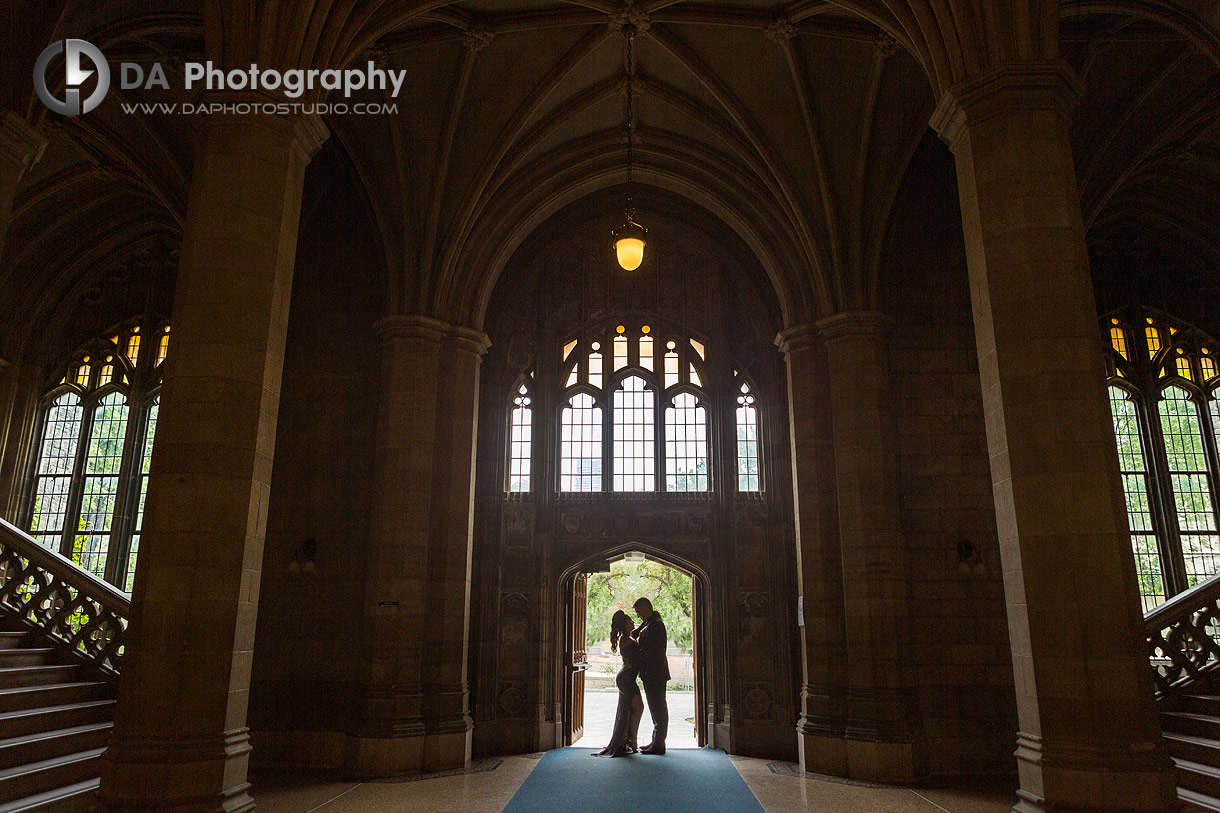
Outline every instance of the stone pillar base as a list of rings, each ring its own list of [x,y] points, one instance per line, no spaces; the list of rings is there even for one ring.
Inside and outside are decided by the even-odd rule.
[[[820,735],[798,731],[798,742],[799,762],[803,771],[832,776],[848,776],[848,764],[847,742],[840,736]]]
[[[463,732],[455,732],[426,735],[424,743],[423,770],[427,772],[447,770],[464,767],[471,760],[472,746],[472,731],[469,729]]]
[[[345,751],[345,774],[354,779],[381,777],[420,772],[424,770],[425,737],[422,735],[386,738],[349,735],[346,740]]]
[[[915,782],[919,775],[919,755],[917,744],[909,742],[879,742],[845,739],[848,768],[847,776],[854,779],[894,784],[910,784]]]
[[[1152,752],[1140,755],[1104,753],[1090,753],[1083,749],[1071,756],[1060,754],[1047,758],[1036,739],[1024,735],[1019,739],[1018,768],[1020,779],[1019,801],[1013,809],[1021,813],[1101,813],[1105,811],[1138,811],[1150,813],[1167,813],[1181,809],[1177,799],[1176,778],[1171,763],[1165,764]]]

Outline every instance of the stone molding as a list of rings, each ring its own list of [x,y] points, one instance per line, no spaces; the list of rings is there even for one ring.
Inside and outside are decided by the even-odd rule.
[[[875,311],[850,311],[836,314],[817,321],[814,325],[828,346],[845,339],[865,336],[869,337],[884,338],[888,333],[894,322],[892,318],[883,313]]]
[[[46,147],[48,140],[46,136],[22,117],[6,109],[0,116],[0,159],[17,167],[23,172],[27,171],[35,165],[41,157]]]
[[[121,752],[123,763],[166,763],[173,764],[211,761],[218,758],[226,760],[246,754],[252,750],[249,727],[241,727],[224,732],[221,736],[187,738],[178,736],[134,735],[111,737],[107,759]]]
[[[785,356],[790,356],[794,353],[806,350],[817,345],[821,337],[817,325],[810,323],[790,327],[782,331],[776,336],[774,343]]]
[[[1171,759],[1158,742],[1136,743],[1129,747],[1117,747],[1112,744],[1076,741],[1055,737],[1049,745],[1041,736],[1019,731],[1015,755],[1018,760],[1043,767],[1054,767],[1085,771],[1112,771],[1138,773],[1155,773],[1173,769]]]
[[[421,315],[394,315],[383,318],[374,324],[374,332],[385,342],[397,340],[413,340],[429,342],[439,345],[447,344],[481,357],[487,352],[491,345],[489,337],[481,331],[452,325],[444,321]]]
[[[978,124],[1006,111],[1027,110],[1047,110],[1057,113],[1066,120],[1079,99],[1081,90],[1079,80],[1064,63],[1055,61],[1003,66],[985,72],[945,92],[932,115],[930,125],[953,152],[970,124]]]

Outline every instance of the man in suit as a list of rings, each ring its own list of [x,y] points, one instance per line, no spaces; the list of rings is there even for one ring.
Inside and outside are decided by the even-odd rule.
[[[667,636],[665,626],[659,614],[655,612],[649,599],[641,597],[634,603],[633,608],[642,621],[634,636],[640,647],[639,673],[642,680],[649,711],[654,723],[652,742],[639,751],[643,754],[661,755],[665,753],[665,741],[668,725],[668,711],[665,696],[666,685],[670,678],[667,654]]]

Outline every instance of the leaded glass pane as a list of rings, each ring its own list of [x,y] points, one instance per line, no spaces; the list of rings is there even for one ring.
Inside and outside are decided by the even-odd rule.
[[[709,487],[709,476],[706,411],[692,394],[683,393],[674,398],[673,404],[666,409],[665,419],[666,427],[665,439],[666,455],[666,490],[676,492],[707,491]]]
[[[655,395],[644,380],[637,376],[629,376],[614,393],[613,409],[614,431],[614,451],[613,479],[615,491],[629,492],[652,491],[656,489],[655,468]]]
[[[738,490],[744,492],[756,492],[761,490],[757,429],[757,416],[753,395],[747,383],[742,383],[737,400],[736,416],[736,443]]]
[[[1109,387],[1109,394],[1129,523],[1141,597],[1145,613],[1166,599],[1162,565],[1153,526],[1148,494],[1147,468],[1136,408],[1123,390],[1117,387]]]
[[[159,396],[150,407],[148,415],[148,422],[141,464],[140,485],[139,499],[134,533],[132,538],[129,552],[125,582],[125,591],[132,592],[143,519],[153,446],[159,409]]]
[[[128,415],[127,399],[121,393],[113,392],[103,398],[94,411],[86,464],[80,517],[71,552],[72,560],[100,577],[104,577],[106,561],[118,487]]]
[[[602,420],[601,409],[588,393],[579,393],[571,398],[569,405],[563,409],[561,433],[560,490],[567,492],[602,491]]]
[[[510,439],[510,465],[509,492],[527,492],[531,489],[532,413],[530,396],[526,387],[522,384],[514,401],[514,407],[511,414]]]
[[[74,393],[66,393],[55,400],[45,414],[43,437],[38,459],[34,501],[29,533],[45,547],[56,551],[59,547],[65,520],[72,475],[75,465],[81,428],[82,412],[79,397]]]
[[[1208,481],[1202,429],[1198,408],[1186,390],[1171,385],[1164,390],[1159,412],[1167,454],[1168,464],[1189,586],[1193,586],[1211,577],[1220,569],[1220,538],[1216,528],[1213,498]]]

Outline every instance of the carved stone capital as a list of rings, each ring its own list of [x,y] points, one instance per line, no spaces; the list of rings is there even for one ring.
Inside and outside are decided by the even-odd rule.
[[[1067,119],[1081,96],[1079,81],[1073,72],[1060,61],[1001,66],[981,74],[947,91],[941,98],[929,123],[953,151],[968,126],[984,122],[1000,113],[1025,110],[1050,110]]]
[[[816,326],[825,342],[829,345],[842,340],[862,336],[868,337],[885,338],[894,321],[885,314],[874,311],[851,311],[836,314],[818,321]]]
[[[384,318],[374,324],[374,330],[385,343],[401,340],[415,340],[428,342],[439,345],[448,344],[481,357],[490,347],[490,340],[485,333],[469,328],[452,325],[444,321],[421,315],[395,315]]]
[[[35,165],[43,153],[47,143],[47,137],[23,118],[10,111],[6,110],[0,113],[0,160],[19,168],[23,174]]]
[[[820,340],[819,330],[815,324],[804,324],[785,329],[778,334],[775,339],[775,344],[785,356],[790,356],[795,353],[808,349],[817,345]]]

